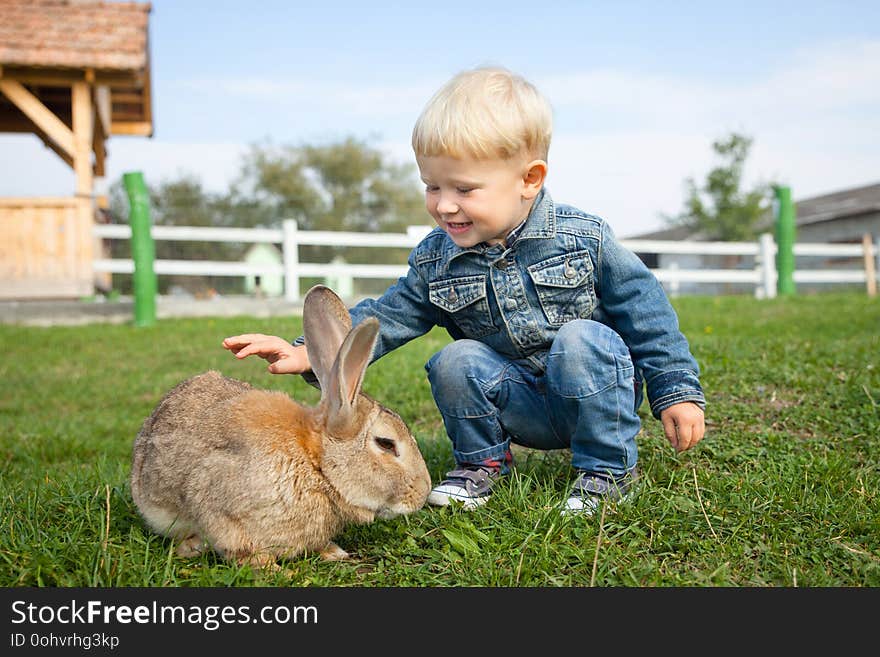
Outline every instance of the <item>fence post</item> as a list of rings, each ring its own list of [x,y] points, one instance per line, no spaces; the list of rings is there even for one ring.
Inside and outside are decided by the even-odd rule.
[[[875,272],[880,276],[880,237],[878,237],[874,244],[875,252],[874,250],[875,260]]]
[[[793,248],[795,240],[795,210],[791,198],[791,189],[786,186],[775,186],[776,202],[776,239],[777,249],[776,258],[777,280],[777,290],[779,294],[790,295],[796,292],[793,275],[795,267]]]
[[[875,265],[876,258],[873,252],[873,241],[870,233],[864,233],[862,241],[864,260],[864,264],[866,280],[866,289],[868,296],[873,297],[877,295],[877,281]]]
[[[283,240],[282,245],[284,272],[284,281],[285,299],[292,302],[298,301],[300,296],[300,281],[298,273],[299,265],[297,233],[298,230],[297,221],[290,219],[282,221]]]
[[[129,199],[130,213],[129,221],[131,226],[131,249],[134,266],[133,282],[134,300],[134,323],[138,328],[154,325],[156,318],[156,304],[157,278],[154,270],[155,246],[151,233],[151,222],[149,208],[149,195],[141,172],[129,172],[123,174],[123,182]]]
[[[345,301],[349,301],[353,299],[354,291],[353,277],[349,274],[342,271],[338,273],[334,271],[334,267],[339,266],[345,267],[346,263],[345,259],[341,255],[337,255],[331,261],[328,269],[331,273],[325,278],[326,285],[335,291],[338,296]]]
[[[775,298],[777,290],[775,276],[776,272],[774,264],[774,256],[775,244],[771,233],[762,233],[759,239],[759,254],[761,278],[761,284],[758,289],[761,290],[762,298]]]
[[[681,283],[678,277],[679,264],[677,260],[673,260],[668,267],[671,273],[671,278],[669,285],[670,297],[674,298],[679,296]]]

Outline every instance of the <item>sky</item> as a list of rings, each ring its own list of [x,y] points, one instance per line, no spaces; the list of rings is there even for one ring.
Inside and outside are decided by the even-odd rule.
[[[700,183],[718,161],[711,144],[735,131],[754,140],[745,169],[745,188],[765,181],[790,186],[795,200],[880,182],[880,2],[751,2],[528,1],[354,2],[153,0],[150,18],[154,137],[113,136],[108,142],[107,176],[95,180],[99,194],[128,171],[141,171],[150,185],[188,175],[199,179],[207,191],[223,192],[240,171],[243,156],[253,144],[293,145],[330,143],[354,136],[385,152],[392,162],[415,164],[409,141],[413,123],[431,94],[458,71],[482,65],[502,65],[526,77],[549,99],[555,115],[547,187],[554,199],[605,218],[622,238],[666,228],[664,217],[682,210],[688,176]],[[0,196],[70,196],[74,190],[74,173],[33,135],[0,135]]]

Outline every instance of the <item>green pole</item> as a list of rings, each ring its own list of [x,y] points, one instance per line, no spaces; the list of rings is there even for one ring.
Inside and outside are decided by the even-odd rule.
[[[776,202],[776,219],[775,223],[777,250],[776,260],[777,278],[777,292],[781,295],[792,295],[796,293],[796,289],[793,277],[795,266],[795,260],[793,251],[796,236],[795,221],[795,209],[791,199],[791,189],[786,186],[775,186]]]
[[[149,206],[149,195],[141,172],[130,172],[123,175],[123,181],[128,196],[130,208],[130,223],[132,232],[131,243],[132,258],[134,262],[133,286],[134,290],[134,325],[140,327],[152,326],[156,319],[156,303],[157,281],[153,266],[155,257],[155,246],[151,234],[151,224]]]

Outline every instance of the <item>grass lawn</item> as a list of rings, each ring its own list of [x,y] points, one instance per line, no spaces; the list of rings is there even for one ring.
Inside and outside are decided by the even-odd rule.
[[[0,325],[0,586],[121,586],[487,586],[542,587],[595,586],[880,587],[880,301],[858,293],[833,293],[760,301],[747,297],[685,297],[674,300],[683,328],[700,363],[707,400],[707,437],[694,449],[677,456],[644,404],[640,454],[642,485],[634,501],[591,518],[562,519],[557,511],[572,479],[567,452],[516,451],[516,470],[488,504],[475,511],[427,508],[412,516],[347,528],[336,540],[354,559],[330,564],[313,556],[287,561],[285,573],[269,574],[227,564],[211,554],[191,559],[175,557],[172,543],[145,530],[132,501],[128,484],[132,440],[160,397],[180,380],[211,367],[262,387],[283,390],[311,404],[318,393],[298,377],[268,375],[263,360],[237,361],[219,345],[224,336],[255,331],[293,337],[301,332],[300,318],[163,319],[150,328],[106,324],[45,328]],[[368,370],[363,389],[400,413],[414,431],[435,481],[452,465],[451,448],[431,398],[422,364],[449,339],[437,330],[384,357]]]

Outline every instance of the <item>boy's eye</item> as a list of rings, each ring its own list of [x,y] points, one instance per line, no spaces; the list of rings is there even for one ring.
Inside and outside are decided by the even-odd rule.
[[[458,193],[465,194],[469,193],[469,192],[473,191],[473,188],[465,187],[459,187],[457,188],[456,188]]]
[[[438,190],[438,187],[434,185],[427,185],[426,183],[425,190],[428,192],[434,192]]]

